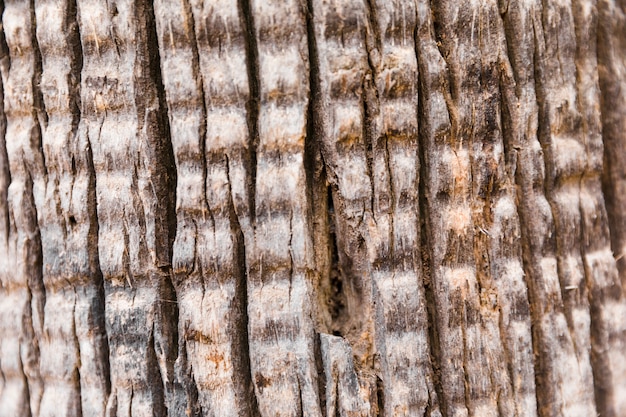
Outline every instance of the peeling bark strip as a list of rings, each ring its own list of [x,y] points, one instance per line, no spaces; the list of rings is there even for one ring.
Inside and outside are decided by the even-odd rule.
[[[0,416],[141,416],[145,415],[274,416],[621,416],[626,414],[626,336],[624,168],[626,117],[626,3],[622,0],[431,1],[383,0],[8,0],[0,3],[0,304]]]

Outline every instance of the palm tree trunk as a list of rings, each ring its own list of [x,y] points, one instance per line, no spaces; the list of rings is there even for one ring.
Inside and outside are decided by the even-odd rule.
[[[2,6],[0,59],[0,416],[432,416],[626,416],[626,173],[626,2],[622,0],[435,1],[425,0],[6,0]]]

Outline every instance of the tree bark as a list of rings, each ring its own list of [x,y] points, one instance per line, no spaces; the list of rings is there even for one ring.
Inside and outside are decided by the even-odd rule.
[[[626,416],[626,96],[626,0],[431,1],[427,0],[6,0],[2,5],[0,51],[0,416],[451,416]]]

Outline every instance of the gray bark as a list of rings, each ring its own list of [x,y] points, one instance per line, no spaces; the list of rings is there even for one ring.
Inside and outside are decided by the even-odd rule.
[[[451,416],[626,416],[626,167],[626,2],[622,0],[433,1],[427,0],[6,0],[2,5],[0,51],[0,416]]]

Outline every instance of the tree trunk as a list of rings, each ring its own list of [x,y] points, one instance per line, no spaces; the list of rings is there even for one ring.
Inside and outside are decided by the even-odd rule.
[[[0,44],[0,385],[0,416],[451,416],[626,416],[626,70],[626,0],[437,0],[6,0],[3,5]]]

